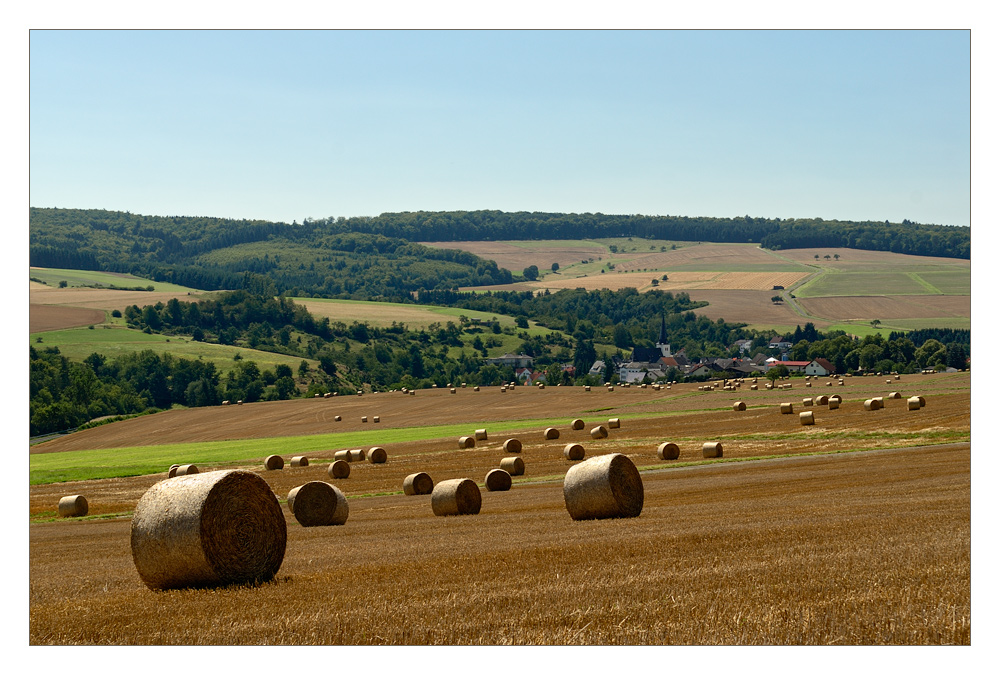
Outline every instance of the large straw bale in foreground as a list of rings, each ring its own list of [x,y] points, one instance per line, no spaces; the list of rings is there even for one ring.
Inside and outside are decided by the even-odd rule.
[[[670,460],[679,459],[679,447],[677,444],[670,442],[664,442],[659,445],[657,449],[657,456],[659,459]]]
[[[487,473],[485,480],[485,484],[488,491],[507,491],[511,489],[512,485],[512,479],[510,474],[506,471],[502,469],[493,469]]]
[[[142,496],[135,507],[131,528],[131,551],[139,576],[148,587],[156,589],[263,582],[273,578],[283,561],[287,537],[285,519],[277,499],[265,481],[253,472],[233,470],[181,476],[155,484]]]
[[[503,446],[504,451],[512,453],[520,453],[522,450],[522,444],[519,440],[515,438],[511,438],[504,441]]]
[[[62,497],[58,503],[58,513],[60,517],[81,517],[87,515],[89,508],[87,499],[82,495],[71,495]]]
[[[636,517],[641,513],[644,497],[642,481],[638,470],[628,457],[619,453],[594,457],[573,466],[566,473],[563,488],[566,507],[573,520]]]
[[[292,489],[288,494],[287,499],[288,508],[303,527],[342,525],[347,521],[349,514],[349,507],[346,497],[340,489],[328,483],[321,481],[312,481]]]
[[[480,512],[482,501],[481,491],[475,482],[467,478],[461,478],[442,481],[433,488],[431,499],[433,513],[438,516],[461,515],[474,515]]]
[[[429,494],[433,491],[434,485],[433,481],[429,474],[422,472],[418,472],[407,476],[404,480],[403,485],[404,494],[409,496]]]

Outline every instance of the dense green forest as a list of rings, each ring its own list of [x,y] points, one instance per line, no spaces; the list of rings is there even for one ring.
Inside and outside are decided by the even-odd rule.
[[[30,265],[130,273],[146,278],[210,290],[243,288],[246,271],[268,276],[278,294],[407,301],[414,292],[509,283],[514,279],[509,271],[466,252],[422,246],[419,241],[533,239],[570,239],[629,236],[687,241],[758,243],[768,248],[847,247],[932,256],[970,258],[970,228],[920,224],[750,218],[725,218],[587,214],[511,213],[496,211],[388,213],[375,217],[307,219],[301,224],[199,217],[162,217],[101,210],[30,208]]]

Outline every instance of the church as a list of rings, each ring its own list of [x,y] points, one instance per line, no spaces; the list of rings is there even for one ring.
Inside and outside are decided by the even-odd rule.
[[[653,380],[664,377],[668,368],[677,365],[671,354],[671,348],[667,340],[665,318],[661,313],[661,325],[656,345],[650,348],[636,347],[633,350],[631,361],[622,365],[619,371],[619,382],[641,382],[647,375]]]

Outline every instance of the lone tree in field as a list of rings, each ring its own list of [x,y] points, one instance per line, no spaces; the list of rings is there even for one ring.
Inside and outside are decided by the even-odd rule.
[[[783,302],[783,298],[779,295],[774,295],[776,296],[772,296],[771,301],[776,304],[779,303]]]
[[[870,324],[873,328],[877,328],[881,323],[879,319],[875,319],[870,322]]]
[[[556,272],[559,270],[559,266],[558,262],[553,262],[551,266],[551,270],[552,272]]]

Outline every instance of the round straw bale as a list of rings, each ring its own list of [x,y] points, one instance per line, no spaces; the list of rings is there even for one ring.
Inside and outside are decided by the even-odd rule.
[[[549,440],[558,439],[560,434],[558,429],[551,427],[545,429],[544,434],[544,439]]]
[[[449,389],[451,394],[456,394],[457,389],[453,387]]]
[[[175,473],[175,477],[178,476],[191,475],[198,474],[199,470],[197,466],[193,464],[188,464],[179,466]]]
[[[378,464],[385,463],[387,459],[387,452],[381,447],[376,446],[369,449],[367,453],[367,460],[373,464]]]
[[[642,479],[636,467],[628,457],[618,452],[594,457],[573,466],[566,473],[563,488],[566,507],[573,520],[614,518],[639,516],[642,510],[644,498]]]
[[[334,453],[334,459],[338,461],[344,461],[348,462],[352,461],[351,452],[350,450],[341,450]]]
[[[807,407],[813,405],[813,399],[811,398],[803,398],[802,401],[802,405]]]
[[[723,457],[723,448],[721,442],[707,442],[703,444],[703,458],[712,458]]]
[[[608,429],[615,429],[620,428],[620,418],[610,418],[608,421]]]
[[[679,459],[679,447],[677,444],[669,442],[664,442],[659,445],[657,449],[657,458],[665,460]]]
[[[590,392],[591,390],[591,389],[590,385],[585,385],[584,387],[584,391],[586,392]]]
[[[168,476],[169,478],[173,478],[175,476],[178,469],[180,465],[176,464],[172,464],[168,471]]]
[[[463,449],[475,447],[475,438],[472,436],[461,436],[458,440],[459,448]]]
[[[907,410],[920,410],[921,405],[919,397],[914,396],[907,399]]]
[[[872,398],[874,399],[869,399],[864,402],[864,409],[867,411],[876,411],[882,408],[881,402],[879,400]]]
[[[578,443],[569,443],[564,448],[563,452],[565,459],[572,461],[578,461],[584,459],[585,453],[584,447]]]
[[[507,439],[503,444],[503,448],[506,452],[517,453],[521,452],[522,448],[522,444],[516,437],[511,439]]]
[[[900,393],[898,392],[891,392],[887,397],[887,398],[892,399],[900,399],[901,397]]]
[[[60,517],[81,517],[87,515],[89,508],[87,499],[81,495],[63,496],[58,503],[58,513]]]
[[[886,379],[886,384],[891,384],[892,380],[890,379]]]
[[[754,384],[751,384],[750,386],[750,390],[753,391],[757,391],[758,389],[758,385]]]
[[[539,382],[537,386],[539,390],[544,389],[545,389],[545,384],[541,382]]]
[[[880,396],[881,397],[873,397],[872,401],[877,401],[879,405],[879,409],[884,408],[884,398]]]
[[[138,501],[133,514],[130,539],[133,560],[140,577],[147,586],[154,589],[264,582],[273,578],[283,561],[287,537],[285,519],[277,499],[264,479],[250,471],[230,470],[183,476],[154,484]]]
[[[833,410],[838,409],[840,404],[840,398],[830,398],[828,401],[828,409]]]
[[[380,423],[380,416],[373,416],[373,423]]]
[[[591,437],[596,440],[606,438],[608,437],[608,430],[602,425],[598,425],[597,427],[593,428],[590,432]]]
[[[812,382],[810,381],[806,381],[805,386],[809,388],[813,387],[812,386]]]
[[[790,402],[784,402],[780,404],[780,410],[781,414],[793,414],[793,404]]]
[[[512,476],[519,476],[524,474],[525,468],[524,461],[519,457],[504,457],[500,463],[500,468],[504,470]]]
[[[415,396],[415,390],[411,390],[407,393],[412,396]]]
[[[486,429],[477,429],[474,433],[475,439],[478,441],[488,440],[488,435]]]
[[[573,430],[580,430],[584,429],[585,425],[584,420],[578,418],[572,421],[571,426]]]
[[[361,421],[363,423],[367,423],[368,419],[367,416],[362,416]]]
[[[309,461],[307,457],[303,456],[294,456],[291,460],[290,465],[293,467],[305,467],[309,465]]]
[[[474,515],[480,512],[482,501],[480,489],[473,480],[466,478],[460,478],[443,481],[434,486],[431,497],[433,513],[438,516],[461,515]]]
[[[612,392],[614,391],[614,387],[612,386],[608,386],[607,389],[607,391]]]
[[[334,421],[339,422],[343,419],[342,418],[340,415],[335,415],[334,417]]]
[[[839,395],[835,394],[829,397],[830,402],[831,401],[836,400],[838,404],[843,402],[843,398]]]
[[[814,403],[818,406],[827,405],[829,401],[829,396],[825,395],[814,398]]]
[[[507,491],[511,489],[512,483],[511,475],[506,471],[502,469],[493,469],[486,474],[485,484],[488,491]]]
[[[340,489],[328,483],[321,481],[312,481],[292,489],[288,494],[287,499],[288,508],[303,527],[342,525],[347,521],[349,513],[349,507],[346,497]]]
[[[350,464],[346,461],[342,459],[337,459],[328,466],[327,472],[330,478],[337,479],[348,478],[350,474]]]
[[[418,495],[430,494],[435,486],[429,474],[423,472],[419,472],[407,476],[404,480],[403,485],[404,494],[409,496]]]
[[[919,394],[916,398],[919,400],[921,408],[925,406],[926,402],[924,397],[920,395]]]
[[[476,392],[480,391],[480,387],[478,386],[474,386],[473,389],[474,392]]]
[[[278,455],[269,455],[265,460],[264,465],[266,470],[278,470],[283,469],[284,461],[282,457]]]
[[[747,408],[745,402],[741,401],[733,402],[733,411],[745,411]]]
[[[350,451],[351,455],[351,461],[357,462],[366,460],[366,451],[362,449],[353,449]]]
[[[815,421],[813,411],[807,411],[799,413],[800,425],[814,425]]]

